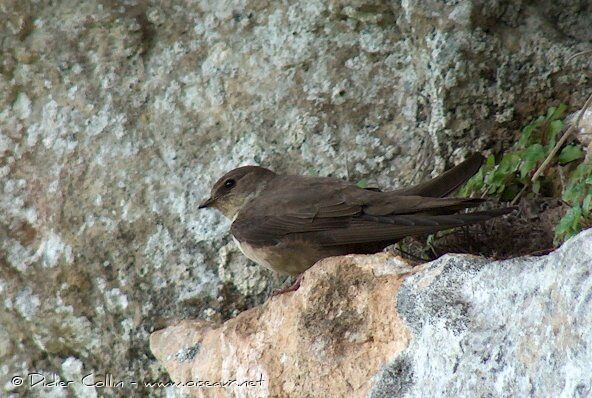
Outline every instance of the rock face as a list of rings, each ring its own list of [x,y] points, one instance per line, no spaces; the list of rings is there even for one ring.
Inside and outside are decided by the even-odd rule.
[[[246,311],[221,325],[200,321],[184,321],[152,334],[151,347],[157,358],[164,364],[174,381],[180,383],[203,383],[181,387],[191,396],[208,397],[243,396],[353,397],[502,396],[567,396],[585,397],[592,394],[592,380],[589,369],[592,357],[592,231],[588,230],[547,256],[498,261],[463,255],[449,255],[414,269],[387,254],[339,257],[323,260],[305,273],[304,283],[299,291],[271,299],[262,306]],[[235,379],[234,385],[203,387],[204,383],[228,382]]]
[[[42,395],[56,390],[11,385],[11,377],[36,372],[75,380],[88,373],[117,375],[139,381],[160,379],[167,376],[148,351],[148,335],[173,319],[192,318],[221,321],[263,302],[277,281],[244,259],[227,236],[228,223],[210,211],[195,211],[214,180],[228,169],[248,163],[260,163],[277,171],[369,179],[387,188],[418,180],[460,160],[468,151],[503,147],[525,120],[562,100],[577,109],[592,86],[583,70],[589,66],[584,56],[566,66],[568,56],[591,47],[592,13],[590,2],[567,0],[517,1],[333,1],[189,0],[155,1],[73,0],[51,1],[2,0],[0,10],[0,395]],[[115,389],[91,387],[74,391],[75,395],[161,395],[161,390],[140,385]]]
[[[154,333],[150,339],[153,353],[161,360],[175,381],[201,380],[224,381],[235,379],[239,383],[246,380],[262,380],[260,386],[235,386],[231,389],[218,388],[208,392],[205,396],[228,396],[232,394],[252,396],[322,396],[329,390],[335,396],[365,396],[370,379],[386,361],[395,356],[408,344],[409,334],[396,312],[396,303],[393,299],[404,275],[413,272],[411,268],[401,261],[386,254],[371,256],[347,256],[323,260],[305,274],[305,282],[296,294],[285,294],[268,300],[263,306],[246,311],[219,327],[203,321],[184,321],[177,325]],[[186,387],[187,392],[199,392],[200,388]],[[191,359],[183,354],[192,351]]]

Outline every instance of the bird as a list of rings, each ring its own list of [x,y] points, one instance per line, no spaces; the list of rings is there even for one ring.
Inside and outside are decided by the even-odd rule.
[[[512,211],[511,207],[469,212],[463,210],[479,206],[485,200],[480,198],[457,198],[448,196],[478,171],[484,158],[476,152],[460,164],[432,179],[414,186],[390,191],[383,191],[377,188],[362,188],[355,183],[337,178],[279,174],[264,167],[251,165],[236,168],[223,175],[212,187],[210,197],[199,205],[199,209],[210,208],[218,210],[231,221],[230,233],[244,255],[258,264],[279,273],[297,277],[293,285],[272,293],[276,295],[298,290],[305,271],[323,258],[351,254],[369,254],[378,252],[406,237],[426,235],[443,230],[484,222]]]

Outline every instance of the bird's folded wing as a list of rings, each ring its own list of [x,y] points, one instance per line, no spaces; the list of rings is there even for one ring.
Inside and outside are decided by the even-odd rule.
[[[314,189],[305,186],[302,190],[291,190],[287,194],[277,193],[272,196],[260,198],[252,203],[242,214],[247,217],[252,214],[261,215],[269,214],[269,209],[273,209],[274,215],[282,215],[311,220],[339,217],[354,217],[362,214],[377,215],[383,215],[410,214],[420,212],[435,212],[439,214],[454,212],[466,208],[478,206],[484,200],[479,198],[446,198],[426,197],[406,195],[402,196],[394,192],[378,192],[365,190],[352,185],[345,185],[337,188],[327,187],[321,187]]]
[[[288,215],[272,215],[249,217],[238,217],[232,225],[231,232],[236,239],[257,246],[274,245],[287,238],[302,241],[310,241],[321,246],[329,246],[384,241],[396,241],[404,237],[409,236],[428,234],[447,229],[481,222],[500,215],[509,213],[513,208],[506,208],[470,213],[435,215],[422,213],[418,214],[379,216],[363,214],[353,217],[338,217],[304,218]]]
[[[463,209],[475,207],[484,202],[484,200],[479,198],[438,198],[414,196],[399,196],[392,192],[377,193],[375,198],[363,206],[363,213],[368,215],[379,216],[401,215],[418,213],[439,214],[450,214]]]
[[[309,239],[321,246],[336,246],[390,241],[395,242],[406,237],[431,234],[443,230],[479,223],[515,210],[512,207],[492,210],[449,215],[402,215],[387,217],[362,217],[351,222],[348,227],[323,231],[310,232],[305,234],[294,234],[294,239]]]
[[[480,199],[462,198],[442,198],[398,195],[394,192],[375,192],[362,189],[346,182],[332,181],[325,183],[318,179],[301,179],[298,190],[285,184],[283,189],[273,190],[273,194],[262,195],[245,206],[238,215],[231,227],[231,232],[235,238],[253,245],[275,245],[287,236],[296,239],[310,239],[321,244],[331,245],[340,242],[360,243],[381,240],[396,240],[405,236],[429,233],[482,220],[485,215],[452,214],[460,210],[476,206],[484,201]]]
[[[339,230],[347,227],[350,222],[350,218],[341,217],[317,219],[306,219],[298,217],[283,215],[285,216],[260,216],[244,218],[237,218],[233,223],[231,227],[231,233],[237,240],[248,243],[255,246],[264,246],[277,244],[287,236],[295,234],[308,234],[321,231]]]

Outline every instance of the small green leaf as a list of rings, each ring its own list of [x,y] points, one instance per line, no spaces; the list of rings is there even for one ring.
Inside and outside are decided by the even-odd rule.
[[[526,149],[523,154],[524,158],[524,159],[531,160],[540,160],[544,158],[546,154],[545,149],[541,144],[534,144],[526,148]]]
[[[569,184],[563,192],[562,199],[566,202],[570,204],[580,203],[579,202],[584,195],[584,183],[573,183]]]
[[[562,103],[555,109],[550,118],[551,120],[555,120],[559,119],[563,117],[567,109],[567,105]]]
[[[540,144],[533,144],[526,149],[522,154],[522,163],[520,167],[520,175],[522,179],[526,177],[530,172],[534,170],[537,162],[545,158],[546,154],[545,148]]]
[[[580,224],[582,217],[582,209],[578,206],[576,206],[572,208],[573,212],[573,219],[571,225],[571,227],[574,231],[577,230]]]
[[[582,217],[581,207],[577,206],[570,209],[560,221],[556,229],[556,240],[565,240],[570,237],[577,233],[579,228]]]
[[[495,171],[504,175],[511,174],[517,171],[518,167],[520,163],[520,156],[516,153],[509,153],[505,154],[500,162],[498,169]]]
[[[368,187],[368,181],[365,179],[361,179],[356,185],[360,188],[364,189]]]
[[[583,202],[582,207],[583,214],[587,217],[589,216],[592,204],[592,192],[585,197]]]
[[[563,130],[564,125],[563,121],[559,120],[554,120],[550,122],[549,127],[547,138],[547,145],[551,148],[555,146],[556,142],[556,138],[559,132]]]
[[[557,109],[556,107],[549,107],[547,113],[547,119],[551,119],[555,113]]]
[[[576,145],[566,145],[562,150],[559,155],[558,159],[561,164],[565,164],[581,158],[584,156],[583,150],[580,146]]]
[[[590,173],[592,171],[587,169],[592,165],[586,163],[582,163],[577,166],[577,167],[570,175],[570,184],[574,184],[577,182],[583,181]]]
[[[527,146],[529,142],[530,137],[535,127],[532,123],[523,129],[521,136],[519,140],[519,145],[523,147]]]
[[[492,170],[494,168],[495,164],[495,156],[492,154],[488,156],[488,157],[485,164],[485,168],[488,170]]]
[[[459,192],[459,195],[463,197],[468,197],[474,192],[480,191],[483,187],[483,180],[484,176],[483,167],[481,167],[477,173],[467,181],[467,183],[463,186]]]
[[[498,186],[501,184],[503,184],[508,174],[504,172],[499,168],[498,169],[488,176],[488,178],[486,182],[487,184],[493,187]]]
[[[480,168],[478,172],[472,177],[472,185],[474,189],[475,190],[479,190],[482,188],[484,175],[483,168]]]

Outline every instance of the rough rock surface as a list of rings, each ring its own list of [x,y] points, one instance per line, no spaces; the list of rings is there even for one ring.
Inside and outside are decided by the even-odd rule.
[[[167,369],[175,382],[236,382],[230,387],[184,385],[184,391],[192,396],[215,397],[237,396],[250,397],[278,396],[319,397],[415,397],[456,396],[460,397],[545,396],[585,397],[592,395],[592,381],[589,368],[592,358],[592,230],[588,230],[568,242],[557,251],[543,257],[525,257],[497,262],[466,255],[449,255],[415,268],[405,266],[398,258],[385,254],[339,257],[323,260],[307,271],[300,291],[271,299],[262,306],[247,311],[221,325],[200,321],[186,321],[151,334],[151,349]],[[246,380],[253,381],[252,385],[236,385]]]
[[[448,2],[436,1],[223,1],[5,0],[0,2],[0,321],[0,394],[58,395],[59,390],[15,388],[10,377],[34,371],[72,379],[93,372],[140,380],[156,380],[165,375],[148,351],[148,333],[174,319],[189,317],[222,320],[263,301],[273,286],[267,273],[244,259],[227,237],[227,223],[210,211],[194,211],[215,178],[228,169],[246,163],[261,163],[278,171],[367,178],[389,188],[406,183],[455,163],[471,150],[503,146],[525,120],[560,100],[579,107],[592,85],[584,70],[587,66],[585,56],[566,66],[567,56],[590,47],[592,14],[590,2],[569,0],[517,1],[512,0]],[[161,395],[162,390],[127,385],[120,390],[92,388],[74,391],[74,395]]]
[[[207,396],[247,395],[252,396],[321,396],[328,390],[335,396],[363,396],[368,388],[368,382],[383,363],[396,355],[407,345],[408,333],[397,315],[393,298],[405,274],[413,269],[397,258],[389,258],[389,254],[383,253],[372,256],[349,256],[332,258],[321,261],[306,274],[305,281],[296,294],[285,294],[270,299],[262,306],[246,311],[219,327],[203,321],[184,321],[177,325],[154,333],[151,338],[151,346],[155,355],[160,358],[175,381],[202,380],[223,382],[234,379],[239,383],[248,380],[261,380],[260,386],[236,385],[229,389],[219,388],[208,391]],[[198,393],[204,389],[184,386],[187,393]],[[182,354],[192,349],[191,359]]]
[[[436,396],[445,392],[450,396],[531,396],[584,397],[592,395],[592,379],[589,368],[592,358],[592,230],[587,230],[566,243],[557,251],[542,257],[526,257],[498,262],[489,262],[483,259],[460,256],[447,256],[425,266],[424,270],[406,279],[396,297],[398,313],[409,328],[412,336],[409,347],[377,376],[372,397],[388,397],[396,393],[409,397]],[[395,380],[392,376],[393,371],[401,374]],[[411,381],[398,384],[401,379]]]

